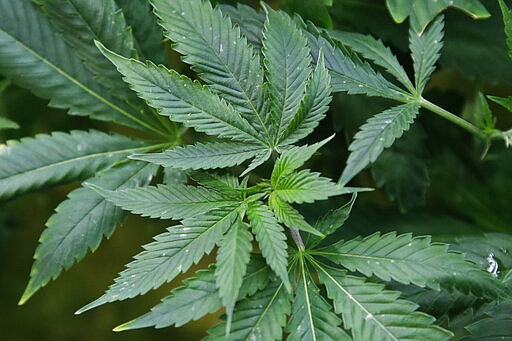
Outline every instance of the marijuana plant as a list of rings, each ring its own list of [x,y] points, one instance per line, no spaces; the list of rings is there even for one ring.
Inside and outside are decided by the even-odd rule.
[[[67,109],[69,113],[114,122],[139,131],[130,138],[125,134],[85,131],[57,132],[9,142],[0,151],[0,199],[4,200],[45,187],[73,181],[82,181],[57,208],[46,224],[21,304],[100,244],[103,236],[109,238],[128,213],[169,221],[170,227],[139,252],[102,296],[77,311],[81,313],[100,305],[141,295],[172,280],[215,250],[215,263],[197,272],[149,312],[117,327],[117,331],[137,328],[179,326],[225,308],[225,320],[210,329],[208,339],[275,340],[287,335],[288,340],[447,340],[453,335],[449,326],[422,311],[420,293],[446,297],[478,297],[491,311],[503,308],[495,301],[505,296],[510,279],[495,278],[483,265],[461,253],[470,240],[461,240],[457,251],[426,236],[413,237],[411,233],[377,233],[348,240],[339,237],[359,193],[368,189],[346,185],[408,130],[422,107],[458,125],[487,142],[498,138],[510,143],[511,133],[496,129],[490,111],[473,124],[422,97],[440,53],[443,39],[443,17],[417,20],[408,33],[414,72],[413,81],[388,47],[369,35],[321,29],[262,3],[260,12],[245,6],[214,6],[203,0],[150,0],[156,20],[145,1],[0,0],[0,73],[17,84],[50,101],[49,106]],[[317,128],[329,108],[332,91],[381,97],[401,103],[370,118],[360,129],[349,148],[351,153],[338,183],[304,166],[333,136],[309,144],[299,143]],[[198,78],[194,80],[167,67],[157,20],[173,47]],[[334,209],[306,217],[303,205],[351,193],[351,199]],[[396,2],[388,1],[395,19],[404,20],[408,13],[397,11]],[[377,65],[398,81],[398,86],[373,67]],[[392,174],[381,181],[383,186],[392,180]]]

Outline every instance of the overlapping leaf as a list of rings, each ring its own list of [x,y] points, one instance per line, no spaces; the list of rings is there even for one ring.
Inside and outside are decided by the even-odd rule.
[[[0,149],[0,199],[5,200],[30,191],[44,187],[75,180],[80,180],[91,176],[97,171],[107,167],[135,152],[150,149],[143,142],[134,140],[118,135],[111,135],[96,131],[72,131],[71,134],[56,132],[51,135],[37,135],[33,138],[24,138],[19,141],[8,141],[6,147]]]
[[[413,238],[411,234],[396,235],[394,232],[383,235],[376,233],[363,239],[357,238],[347,242],[341,241],[322,249],[317,252],[332,261],[342,265],[352,271],[358,271],[367,276],[374,275],[386,281],[394,280],[406,284],[411,283],[423,287],[428,287],[438,290],[442,287],[447,288],[455,288],[462,292],[467,293],[471,292],[477,295],[495,298],[500,296],[503,290],[495,279],[487,272],[472,263],[465,261],[462,254],[448,252],[448,244],[431,243],[431,238],[427,236]]]
[[[232,339],[271,341],[272,340],[278,340],[282,338],[282,329],[286,322],[286,317],[290,312],[291,308],[290,303],[290,296],[280,281],[273,281],[266,288],[247,298],[239,302],[235,309],[230,335]],[[205,339],[209,341],[226,339],[225,328],[224,323],[211,328],[209,331],[210,336]]]
[[[181,225],[168,228],[167,232],[161,234],[155,237],[155,241],[144,246],[145,250],[135,256],[135,260],[131,262],[110,287],[104,295],[80,309],[77,314],[106,303],[131,298],[144,293],[174,279],[179,273],[187,271],[191,265],[198,262],[205,253],[210,253],[214,246],[221,240],[222,236],[234,222],[238,215],[237,209],[219,209],[219,210],[191,219],[184,220]]]
[[[269,196],[269,205],[279,222],[292,229],[297,229],[323,237],[323,234],[318,231],[309,224],[299,212],[290,205],[279,198],[279,196],[274,193]]]
[[[248,44],[246,38],[241,36],[239,27],[233,27],[229,18],[223,16],[219,8],[213,9],[209,1],[197,0],[180,0],[171,2],[163,0],[152,0],[156,15],[160,18],[160,24],[165,28],[165,35],[175,43],[174,49],[184,55],[184,61],[192,66],[199,74],[202,80],[209,84],[209,88],[218,93],[255,126],[264,132],[267,128],[264,124],[265,118],[261,107],[263,103],[263,72],[260,62],[259,55],[254,54],[252,47]]]
[[[217,208],[237,205],[238,201],[224,195],[218,192],[202,187],[198,187],[179,184],[173,184],[152,186],[114,191],[106,190],[92,184],[89,186],[115,205],[136,214],[153,218],[168,219],[179,219],[191,217],[210,211]]]
[[[222,4],[219,6],[223,14],[229,16],[232,23],[239,26],[242,34],[246,37],[247,41],[258,51],[261,50],[262,44],[262,34],[264,25],[266,18],[264,11],[257,11],[253,8],[247,5],[241,3],[237,3],[236,7],[230,5]]]
[[[67,269],[86,255],[88,249],[94,252],[98,247],[103,237],[110,238],[117,224],[123,221],[126,216],[125,212],[109,203],[100,195],[88,188],[82,187],[73,191],[68,195],[69,199],[65,200],[56,208],[56,212],[47,222],[47,228],[42,234],[34,256],[35,260],[30,275],[30,281],[19,303],[23,303],[42,287],[46,285],[49,281],[58,277],[62,270]],[[110,169],[89,180],[90,183],[110,189],[114,189],[146,185],[157,170],[157,166],[141,163],[131,162],[119,167]]]
[[[306,272],[307,270],[302,260],[299,280],[296,288],[294,302],[293,300],[291,317],[286,327],[286,331],[290,333],[287,340],[293,341],[297,340],[312,341],[322,340],[343,341],[353,340],[340,328],[341,320],[337,315],[332,312],[332,306],[320,295],[319,290]]]
[[[216,267],[215,272],[216,286],[223,305],[226,309],[227,318],[226,329],[226,334],[230,333],[233,311],[248,265],[252,248],[252,235],[247,224],[239,220],[233,224],[220,242],[216,260]]]
[[[272,269],[285,284],[287,288],[291,288],[287,273],[288,259],[286,237],[283,229],[273,215],[271,210],[267,206],[260,202],[251,203],[247,211],[248,218],[251,224],[251,228],[255,236],[264,258]]]
[[[347,164],[340,178],[339,183],[345,185],[356,175],[367,166],[372,163],[377,159],[384,149],[389,147],[394,143],[395,139],[400,138],[404,132],[408,130],[418,113],[419,105],[416,101],[391,108],[371,118],[361,127],[359,132],[354,136],[354,140],[349,147],[350,153]]]
[[[0,73],[12,80],[16,84],[33,92],[43,98],[50,99],[49,106],[66,109],[70,109],[69,113],[74,115],[89,116],[96,119],[112,121],[122,124],[159,133],[160,131],[143,120],[139,114],[126,104],[117,100],[108,94],[108,89],[99,85],[94,79],[92,73],[85,69],[79,56],[75,50],[68,46],[51,25],[38,6],[29,0],[12,1],[8,0],[1,0],[0,9],[2,16],[0,23]]]
[[[172,167],[184,169],[209,169],[229,167],[241,164],[246,160],[256,156],[263,152],[266,153],[268,149],[264,149],[261,145],[254,145],[245,143],[229,142],[213,142],[209,143],[199,143],[182,147],[179,146],[161,153],[144,154],[134,155],[130,158],[146,161],[166,167]]]
[[[317,269],[320,282],[326,286],[328,297],[333,300],[335,312],[342,315],[345,328],[350,329],[355,340],[405,340],[430,341],[448,340],[453,334],[433,324],[435,319],[428,315],[415,311],[418,306],[412,302],[399,299],[400,292],[384,290],[384,285],[368,282],[359,277],[348,276],[345,272],[317,264]]]
[[[323,53],[319,52],[317,64],[310,78],[306,87],[306,92],[299,108],[280,137],[280,144],[291,144],[296,142],[310,134],[318,125],[321,120],[325,117],[325,113],[331,100],[331,79],[328,71],[325,66]]]
[[[133,59],[128,59],[106,49],[103,45],[98,45],[101,50],[117,67],[124,76],[124,80],[129,83],[132,89],[152,107],[158,110],[161,115],[169,116],[170,120],[182,123],[186,126],[211,135],[256,143],[264,144],[263,139],[252,127],[248,121],[217,95],[205,88],[197,82],[193,82],[188,78],[168,69],[161,65],[157,66],[150,62],[144,64]]]
[[[262,41],[263,45],[262,52],[265,58],[264,63],[266,71],[266,78],[269,84],[269,93],[272,99],[269,121],[272,130],[273,140],[277,142],[279,138],[290,122],[299,108],[311,70],[310,71],[311,58],[306,38],[288,15],[283,12],[277,12],[268,7],[265,7],[267,14]]]

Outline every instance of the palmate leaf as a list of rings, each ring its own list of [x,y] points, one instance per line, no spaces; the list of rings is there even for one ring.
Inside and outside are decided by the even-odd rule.
[[[290,203],[311,203],[318,200],[324,200],[330,197],[346,193],[342,187],[338,186],[329,179],[324,177],[321,177],[319,173],[305,170],[304,170],[291,174],[281,179],[274,187],[274,193],[280,197],[284,201]]]
[[[226,328],[226,332],[229,336],[230,331],[233,311],[247,268],[249,262],[252,249],[252,235],[249,230],[249,226],[244,222],[238,220],[231,226],[229,230],[220,241],[216,259],[216,267],[215,272],[216,286],[219,290],[219,295],[223,305],[226,309],[227,319]]]
[[[393,232],[383,235],[376,233],[363,239],[357,238],[347,242],[341,241],[321,249],[314,253],[324,257],[351,270],[360,272],[367,276],[374,275],[386,281],[394,280],[406,284],[411,283],[423,287],[427,287],[437,290],[441,287],[448,288],[455,288],[464,293],[473,293],[480,296],[496,298],[502,294],[503,289],[499,284],[488,272],[474,264],[464,260],[464,255],[448,251],[448,244],[431,243],[431,237],[425,236],[412,238],[412,234],[397,235]]]
[[[414,87],[411,82],[406,72],[390,49],[384,45],[382,41],[368,35],[357,33],[338,31],[329,31],[330,36],[340,41],[344,44],[348,46],[356,52],[361,54],[365,58],[369,59],[377,65],[382,67],[410,91],[414,91]]]
[[[130,158],[146,161],[166,167],[172,167],[184,169],[209,169],[229,167],[241,164],[245,161],[258,155],[263,152],[266,154],[269,149],[260,145],[234,142],[219,142],[201,143],[199,142],[194,145],[190,145],[182,147],[178,146],[160,153],[142,154],[134,155]]]
[[[286,331],[290,333],[287,340],[294,341],[298,340],[311,341],[323,340],[342,341],[348,341],[353,340],[340,328],[341,320],[332,310],[331,305],[320,295],[319,290],[311,279],[306,267],[303,259],[299,259],[301,264],[298,284],[295,291],[295,297],[293,301],[291,317],[286,327]]]
[[[306,92],[299,108],[279,139],[279,144],[285,145],[294,143],[309,135],[318,125],[321,120],[325,117],[325,113],[331,100],[331,79],[328,71],[325,66],[323,53],[319,52],[317,64],[306,86]]]
[[[179,219],[191,217],[210,211],[217,208],[228,206],[237,206],[239,202],[237,200],[212,190],[202,187],[198,187],[179,184],[173,184],[152,186],[114,191],[107,190],[94,185],[90,183],[90,187],[115,205],[136,214],[153,218],[168,219]]]
[[[198,262],[205,253],[209,254],[213,248],[221,239],[223,235],[235,221],[239,214],[237,209],[220,209],[192,219],[185,219],[181,225],[168,228],[167,231],[155,237],[155,241],[144,246],[145,250],[135,256],[135,260],[128,264],[125,269],[110,287],[103,296],[85,306],[77,311],[77,314],[84,312],[103,304],[134,297],[144,293],[174,279],[179,273],[187,271],[191,265]]]
[[[271,184],[275,186],[286,176],[290,174],[295,170],[301,167],[308,160],[324,145],[332,139],[335,136],[333,135],[323,140],[312,145],[296,146],[291,147],[284,151],[275,163],[271,176]]]
[[[345,272],[322,265],[315,262],[320,282],[326,286],[328,296],[334,303],[335,312],[342,315],[344,327],[351,330],[354,340],[402,340],[433,341],[448,340],[453,334],[433,324],[435,318],[420,312],[416,312],[417,305],[409,301],[398,299],[401,293],[394,291],[387,291],[382,284],[367,282],[362,277],[348,276]]]
[[[269,84],[269,93],[272,100],[271,104],[269,122],[272,128],[272,138],[276,142],[293,118],[299,107],[306,88],[307,81],[311,72],[309,65],[312,61],[306,38],[301,31],[286,13],[275,11],[268,7],[264,7],[267,14],[262,41],[263,45],[262,52],[265,58],[264,62],[266,73],[266,78]]]
[[[182,123],[188,127],[192,127],[198,131],[211,135],[215,135],[254,143],[265,144],[264,140],[246,119],[245,119],[229,105],[219,97],[198,83],[178,74],[174,70],[169,70],[162,65],[157,66],[150,62],[144,64],[133,59],[127,59],[107,49],[98,43],[98,46],[104,55],[110,59],[124,76],[124,80],[129,83],[132,89],[152,107],[158,110],[161,115],[169,116],[170,120]]]
[[[424,33],[420,36],[411,28],[409,32],[409,46],[413,62],[415,77],[415,85],[417,94],[421,95],[431,75],[435,69],[435,64],[440,56],[440,51],[443,45],[442,41],[443,37],[444,20],[443,16],[440,16],[432,23]]]
[[[160,24],[165,28],[165,35],[175,43],[174,49],[184,55],[183,59],[186,63],[191,64],[193,69],[198,72],[201,79],[205,81],[214,92],[218,93],[259,130],[266,133],[265,118],[261,109],[263,102],[263,70],[260,64],[260,56],[254,53],[252,48],[247,42],[246,38],[241,36],[239,27],[233,27],[229,18],[223,16],[219,8],[213,9],[209,1],[195,0],[179,0],[170,2],[165,0],[152,0],[156,15],[160,18]]]
[[[167,297],[159,304],[152,308],[150,312],[117,327],[113,330],[118,331],[148,327],[162,328],[174,325],[177,327],[181,326],[191,321],[201,318],[207,314],[212,313],[220,309],[222,304],[215,282],[215,275],[214,277],[215,266],[211,265],[209,270],[200,270],[196,272],[196,277],[184,280],[184,286],[172,290],[172,295]],[[247,272],[244,277],[242,286],[240,289],[239,298],[242,298],[266,287],[270,275],[268,267],[262,259],[253,254],[250,262],[247,267]]]
[[[108,89],[100,85],[94,79],[92,73],[85,69],[79,56],[74,49],[68,46],[51,25],[49,21],[34,2],[29,0],[12,1],[8,0],[0,0],[0,12],[2,16],[0,23],[0,73],[10,79],[16,84],[31,91],[39,97],[50,99],[50,106],[69,110],[71,115],[89,116],[96,119],[111,121],[160,134],[160,130],[147,122],[141,117],[139,112],[134,110],[126,104],[117,100],[108,94]]]
[[[269,207],[258,201],[251,204],[247,210],[247,216],[250,222],[251,228],[257,240],[263,256],[268,264],[277,275],[283,282],[287,288],[291,290],[291,285],[289,281],[287,269],[288,265],[288,259],[286,238],[283,227],[277,221]]]
[[[282,281],[273,281],[264,289],[241,301],[236,305],[230,335],[230,339],[239,340],[254,340],[269,341],[282,339],[282,329],[286,323],[286,317],[290,312],[291,308],[290,304],[291,296],[284,287]],[[224,323],[211,328],[208,332],[211,335],[205,339],[209,341],[218,340],[226,340],[225,327]]]
[[[343,185],[347,184],[351,179],[367,166],[372,163],[377,159],[384,149],[389,147],[394,143],[395,139],[400,138],[404,132],[408,130],[411,124],[417,116],[419,109],[419,105],[416,101],[391,108],[370,118],[360,129],[360,131],[354,136],[354,140],[349,147],[351,153],[348,158],[346,166],[340,178],[339,183]]]
[[[474,19],[479,19],[488,18],[490,14],[479,0],[425,0],[386,0],[386,4],[395,22],[399,23],[403,22],[410,14],[410,23],[412,28],[417,32],[421,33],[436,16],[447,8],[451,6],[458,8],[465,12]]]
[[[37,135],[33,138],[23,138],[19,141],[8,141],[6,146],[0,149],[0,200],[5,200],[30,191],[57,184],[83,179],[91,176],[97,171],[107,167],[135,152],[151,149],[148,145],[140,141],[135,141],[120,135],[111,135],[96,131],[73,131],[69,133],[55,132],[51,135]]]
[[[20,301],[20,305],[28,300],[37,290],[46,285],[49,281],[58,277],[62,270],[70,268],[75,262],[81,260],[86,254],[88,249],[94,252],[98,247],[103,237],[110,238],[117,224],[121,223],[126,216],[125,212],[109,203],[101,196],[90,189],[82,187],[73,191],[68,195],[68,199],[62,202],[56,209],[56,213],[52,215],[46,224],[47,228],[42,234],[39,240],[40,244],[36,250],[34,257],[35,261],[30,274],[30,280]],[[124,188],[138,186],[143,186],[149,183],[156,172],[158,166],[135,162],[131,162],[119,167],[106,170],[87,182],[110,189]]]
[[[410,97],[406,92],[387,80],[379,73],[372,69],[370,65],[366,63],[362,63],[353,59],[344,53],[340,47],[333,44],[323,37],[311,34],[308,36],[314,60],[317,60],[320,49],[324,55],[325,67],[330,71],[332,90],[334,92],[339,92],[343,91],[349,94],[364,94],[368,96],[374,96],[392,99],[402,101]]]
[[[279,198],[279,196],[274,193],[272,193],[269,198],[269,205],[279,222],[291,229],[296,229],[300,230],[323,237],[323,234],[318,231],[305,221],[304,217],[295,209],[290,205]]]
[[[126,22],[131,28],[134,39],[134,43],[138,56],[152,61],[157,64],[165,63],[166,59],[165,49],[162,42],[162,32],[156,21],[156,17],[152,13],[148,0],[115,0],[116,4],[122,9]]]

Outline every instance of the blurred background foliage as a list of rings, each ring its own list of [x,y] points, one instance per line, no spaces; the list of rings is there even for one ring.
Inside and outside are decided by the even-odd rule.
[[[456,126],[427,112],[423,112],[417,124],[369,169],[361,173],[353,182],[357,185],[380,188],[374,192],[360,195],[349,221],[339,233],[341,238],[348,239],[359,234],[368,235],[375,231],[397,231],[433,235],[435,240],[453,241],[460,235],[479,235],[485,232],[511,232],[512,152],[499,143],[487,146]],[[3,204],[0,213],[0,308],[3,313],[0,326],[4,340],[195,340],[201,338],[217,316],[211,316],[183,327],[160,330],[147,329],[120,333],[111,333],[111,328],[148,310],[173,287],[177,286],[185,275],[158,290],[136,299],[110,304],[78,317],[72,314],[75,310],[99,296],[115,276],[140,248],[166,227],[166,223],[132,216],[97,252],[87,257],[41,291],[23,307],[18,307],[17,302],[28,280],[33,254],[46,221],[57,205],[77,183],[30,194]],[[427,88],[425,98],[471,121],[484,110],[477,94],[504,96],[512,95],[512,62],[508,56],[501,15],[496,1],[483,1],[491,17],[476,21],[459,11],[451,9],[446,11],[446,38],[438,68]],[[371,34],[383,40],[398,56],[401,63],[410,71],[412,67],[407,52],[408,21],[397,25],[390,15],[384,0],[277,0],[269,2],[272,6],[296,13],[322,27]],[[48,108],[45,103],[28,92],[0,79],[0,116],[16,122],[20,129],[0,130],[0,142],[57,130],[88,129],[115,130],[120,128],[79,117],[68,116],[62,111]],[[308,166],[335,179],[341,174],[347,154],[347,146],[357,129],[369,117],[390,106],[382,99],[337,94],[334,98],[328,116],[309,139],[314,142],[337,131],[336,143],[330,143]],[[491,102],[490,109],[497,117],[497,127],[504,130],[512,127],[512,115]],[[306,207],[305,214],[314,215],[340,203],[330,201]],[[177,56],[169,52],[169,65],[183,73],[184,67]],[[257,8],[259,1],[240,1]],[[203,268],[209,263],[207,259],[192,269]],[[237,1],[221,1],[232,5]]]

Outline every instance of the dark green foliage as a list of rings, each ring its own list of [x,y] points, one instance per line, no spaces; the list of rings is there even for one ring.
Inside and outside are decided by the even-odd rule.
[[[355,7],[360,1],[278,1],[258,9],[242,4],[216,6],[207,0],[19,0],[0,0],[0,75],[10,81],[72,114],[107,121],[117,133],[77,130],[25,137],[0,145],[0,201],[50,186],[80,183],[55,210],[42,233],[22,303],[99,245],[104,236],[109,238],[129,212],[169,224],[129,262],[103,295],[78,310],[78,314],[99,306],[149,293],[195,268],[206,257],[213,264],[194,273],[150,311],[117,327],[116,331],[148,327],[178,327],[223,310],[223,321],[209,330],[207,340],[436,340],[510,337],[510,291],[512,280],[509,219],[493,214],[509,205],[512,135],[505,118],[498,121],[479,84],[468,90],[463,114],[457,115],[425,98],[443,98],[443,72],[437,72],[443,45],[450,45],[450,16],[437,15],[452,5],[477,18],[489,16],[480,1],[367,1],[368,12],[388,10],[397,23],[410,17],[410,28],[400,40],[387,33],[374,37],[363,32],[350,32],[337,21],[336,6]],[[500,1],[509,47],[512,23],[506,2]],[[499,92],[488,98],[511,111],[510,98]],[[0,129],[19,128],[14,121],[0,117]],[[336,136],[326,117],[334,118],[343,133]],[[470,235],[466,231],[486,231],[483,227],[502,232]],[[331,100],[343,91],[354,101]],[[408,33],[410,57],[394,47],[405,48]],[[385,191],[359,194],[376,185]],[[354,102],[368,108],[364,114],[355,109]],[[179,65],[169,48],[179,54],[183,63]]]

